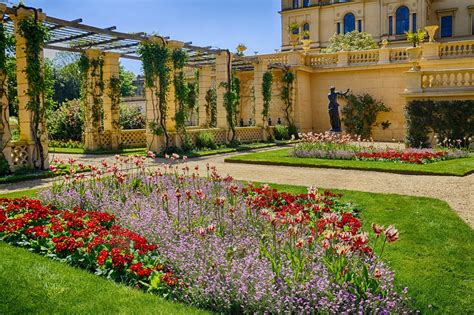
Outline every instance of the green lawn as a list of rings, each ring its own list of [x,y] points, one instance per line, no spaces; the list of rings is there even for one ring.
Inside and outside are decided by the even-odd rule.
[[[387,172],[404,174],[464,176],[474,172],[474,157],[464,158],[438,162],[425,165],[409,164],[386,162],[365,161],[345,160],[337,160],[293,157],[289,155],[289,149],[281,149],[236,156],[225,159],[225,162],[272,165],[324,168],[351,169],[373,171]]]
[[[397,284],[401,287],[407,287],[417,309],[424,313],[455,314],[474,314],[474,230],[461,220],[446,202],[428,198],[348,191],[337,191],[344,194],[344,200],[353,202],[358,208],[362,209],[362,217],[366,229],[370,229],[370,224],[375,223],[387,225],[394,224],[400,231],[400,240],[387,248],[384,258],[396,273]],[[278,189],[296,193],[306,192],[306,187],[271,184]],[[16,197],[24,195],[31,197],[38,191],[31,190],[25,192],[6,195],[1,197]],[[18,272],[11,272],[5,279],[0,277],[0,287],[5,287],[4,281],[11,281]],[[18,296],[22,297],[29,293],[28,286],[16,288]],[[82,273],[90,283],[104,281],[86,273]],[[43,279],[34,279],[35,285],[42,286],[39,290],[46,291],[48,287],[43,283]],[[25,252],[24,254],[33,257],[35,261],[42,261],[46,264],[48,260]],[[80,272],[66,265],[62,266],[56,268]],[[77,299],[82,300],[89,292],[85,289]],[[3,263],[3,246],[0,250],[0,267]],[[0,307],[0,315],[2,312],[1,307],[9,307],[9,302]],[[17,282],[29,281],[27,277]],[[23,268],[24,263],[14,268]],[[71,298],[67,295],[64,299]],[[44,292],[36,294],[47,294]]]
[[[31,253],[24,249],[12,247],[0,241],[0,314],[138,314],[205,314],[206,312],[181,304],[166,301],[154,295],[144,293],[104,279],[95,275],[59,262]]]

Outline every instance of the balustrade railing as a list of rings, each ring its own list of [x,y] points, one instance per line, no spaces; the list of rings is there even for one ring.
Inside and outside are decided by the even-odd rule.
[[[474,41],[461,41],[459,42],[454,42],[442,43],[440,47],[440,56],[442,59],[447,58],[455,58],[470,57],[474,57]]]
[[[408,55],[406,51],[406,48],[392,48],[390,52],[390,62],[395,62],[393,63],[400,62],[407,62],[408,60]]]
[[[312,67],[322,67],[337,64],[338,60],[338,56],[335,52],[330,54],[321,54],[309,56],[309,65]]]
[[[446,89],[459,88],[474,88],[474,69],[463,69],[461,70],[444,70],[430,71],[422,72],[421,77],[421,85],[424,90]]]
[[[364,51],[350,51],[349,54],[349,64],[374,63],[377,63],[379,59],[379,51],[377,50],[366,50]]]

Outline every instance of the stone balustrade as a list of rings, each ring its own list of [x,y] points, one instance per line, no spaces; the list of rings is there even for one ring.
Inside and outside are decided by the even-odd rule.
[[[461,70],[447,70],[425,71],[421,72],[421,86],[424,91],[445,90],[447,89],[472,88],[474,87],[474,69],[463,69]]]
[[[332,66],[338,63],[338,54],[336,53],[332,53],[330,54],[322,54],[312,55],[308,57],[308,65],[312,67],[323,67]]]
[[[455,58],[474,57],[474,41],[460,41],[456,42],[449,42],[440,44],[439,52],[440,58],[444,59],[447,58]]]
[[[379,59],[379,51],[378,49],[376,50],[354,51],[350,51],[349,54],[349,65],[356,64],[378,63]]]

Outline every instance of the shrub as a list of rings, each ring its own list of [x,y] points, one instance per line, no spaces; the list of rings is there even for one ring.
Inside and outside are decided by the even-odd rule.
[[[50,140],[49,142],[49,146],[55,148],[78,148],[82,149],[85,147],[84,146],[83,142],[79,141],[70,140],[66,141],[60,140]]]
[[[146,124],[146,119],[139,106],[133,107],[126,106],[122,104],[120,108],[120,124],[121,128],[126,130],[131,129],[144,129]]]
[[[431,100],[416,100],[411,102],[406,106],[407,136],[406,140],[409,146],[418,147],[428,147],[429,134],[431,131],[442,141],[445,139],[459,140],[459,144],[467,147],[471,144],[469,139],[474,135],[474,100],[435,101]]]
[[[283,125],[278,124],[274,126],[273,132],[275,140],[286,140],[290,139],[289,130],[289,128],[288,127]]]
[[[350,94],[346,96],[347,100],[347,104],[342,108],[342,120],[348,133],[353,134],[360,135],[362,138],[367,139],[371,137],[372,127],[376,126],[377,116],[380,112],[389,112],[390,108],[386,107],[382,102],[375,99],[370,95],[366,93],[367,94],[358,95]],[[383,123],[388,125],[388,122]]]
[[[84,127],[84,112],[79,100],[65,101],[61,107],[54,111],[49,111],[47,114],[47,127],[50,139],[55,140],[70,140],[81,141]]]
[[[9,174],[10,172],[10,168],[8,162],[3,154],[0,154],[0,176],[4,176]]]
[[[331,53],[338,52],[343,50],[348,51],[353,51],[364,50],[377,49],[378,46],[371,34],[364,32],[360,32],[354,31],[344,34],[335,34],[330,38],[328,47],[322,51],[326,53]]]
[[[196,145],[197,149],[208,149],[212,150],[217,149],[217,145],[216,145],[214,136],[212,133],[208,132],[201,132],[197,135],[196,140]]]

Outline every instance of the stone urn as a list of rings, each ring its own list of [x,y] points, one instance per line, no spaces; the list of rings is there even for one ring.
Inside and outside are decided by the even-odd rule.
[[[289,38],[291,46],[292,44],[293,50],[295,50],[297,45],[298,45],[299,41],[299,34],[296,34],[290,33]]]
[[[303,39],[302,41],[301,39],[302,47],[306,54],[310,49],[311,47],[311,43],[312,41],[308,39]]]
[[[418,46],[416,47],[412,47],[406,48],[406,50],[408,57],[409,63],[410,61],[413,65],[410,71],[419,71],[420,69],[419,62],[421,58],[422,54],[422,48]]]
[[[439,28],[439,26],[437,25],[432,25],[430,26],[426,26],[425,29],[428,34],[430,43],[435,42],[435,37],[436,33]]]

